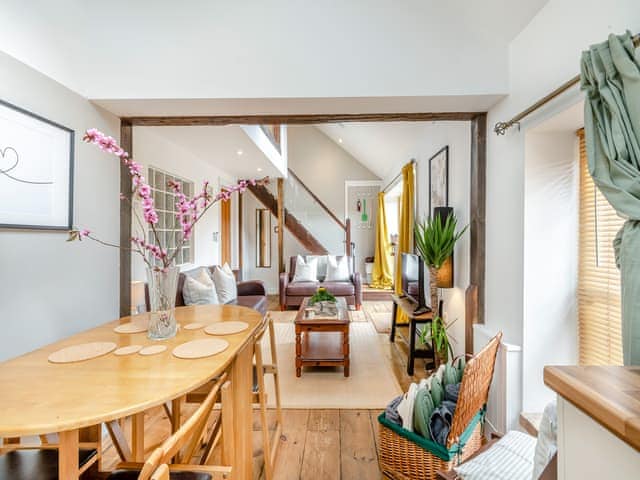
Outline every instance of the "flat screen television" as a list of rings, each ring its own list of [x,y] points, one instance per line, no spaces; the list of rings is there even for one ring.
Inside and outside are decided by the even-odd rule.
[[[416,305],[414,312],[415,316],[425,313],[430,312],[431,308],[426,304],[425,287],[425,274],[424,264],[422,260],[418,255],[406,253],[401,253],[401,273],[402,293],[411,301]]]

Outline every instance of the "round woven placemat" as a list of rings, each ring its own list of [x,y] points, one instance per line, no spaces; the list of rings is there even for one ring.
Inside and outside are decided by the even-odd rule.
[[[211,338],[195,340],[180,345],[174,348],[173,355],[178,358],[187,359],[197,359],[212,356],[222,352],[228,348],[229,344],[226,340]]]
[[[144,356],[148,356],[158,354],[163,352],[167,350],[167,346],[163,345],[153,345],[142,348],[139,352],[139,354]]]
[[[121,324],[114,328],[114,332],[122,334],[130,334],[139,333],[147,331],[148,327],[148,322],[127,322],[129,323]]]
[[[114,351],[114,355],[123,356],[133,354],[138,352],[144,347],[141,345],[128,345],[130,346],[125,346],[121,347]]]
[[[116,344],[112,342],[90,342],[92,343],[87,343],[70,346],[57,351],[49,355],[48,360],[52,363],[71,363],[83,361],[99,357],[107,354],[117,348]]]
[[[207,326],[204,331],[210,335],[228,335],[235,334],[241,332],[245,330],[249,327],[248,323],[240,321],[225,321],[221,322],[217,322]]]
[[[205,326],[204,325],[203,323],[195,322],[185,324],[183,328],[186,330],[196,330],[201,328]]]

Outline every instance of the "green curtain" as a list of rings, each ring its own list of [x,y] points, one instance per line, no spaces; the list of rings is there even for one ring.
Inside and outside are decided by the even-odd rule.
[[[621,36],[610,35],[608,41],[592,47],[582,55],[581,68],[581,88],[586,91],[585,112],[585,134],[589,171],[599,189],[619,214],[627,220],[614,241],[616,260],[621,273],[622,336],[624,365],[640,365],[640,59],[636,56],[632,35],[628,32]]]
[[[390,251],[390,241],[387,227],[385,203],[384,200],[385,196],[385,192],[378,192],[378,206],[376,226],[376,232],[374,256],[374,262],[372,272],[372,281],[371,285],[373,288],[390,289],[393,283],[392,272],[392,267]]]

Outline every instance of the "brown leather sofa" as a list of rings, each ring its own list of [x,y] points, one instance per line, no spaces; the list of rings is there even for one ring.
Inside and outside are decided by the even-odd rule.
[[[250,281],[237,281],[237,299],[227,303],[230,304],[249,307],[265,315],[267,311],[267,300],[266,291],[263,281],[252,280]],[[185,305],[182,292],[186,276],[194,274],[201,268],[198,268],[179,273],[176,301],[176,307]],[[150,305],[147,286],[145,284],[145,298],[148,311]],[[238,270],[233,270],[237,280],[240,275]],[[212,273],[216,266],[208,266],[209,271]]]
[[[299,282],[291,283],[294,277],[297,257],[290,257],[290,263],[289,272],[280,274],[279,288],[280,304],[282,311],[289,307],[299,307],[305,297],[309,297],[313,295],[319,287],[324,287],[333,295],[337,297],[344,297],[348,305],[354,305],[357,310],[360,310],[362,303],[362,288],[360,274],[357,272],[353,272],[353,262],[349,262],[351,276],[350,281],[340,282],[314,281],[316,282]],[[343,258],[338,255],[337,259]]]

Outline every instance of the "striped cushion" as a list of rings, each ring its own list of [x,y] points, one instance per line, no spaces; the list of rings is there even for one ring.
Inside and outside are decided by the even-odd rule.
[[[494,445],[486,451],[455,468],[456,473],[464,480],[531,480],[533,468],[533,462],[536,443],[536,439],[526,434],[516,431],[510,431]]]

